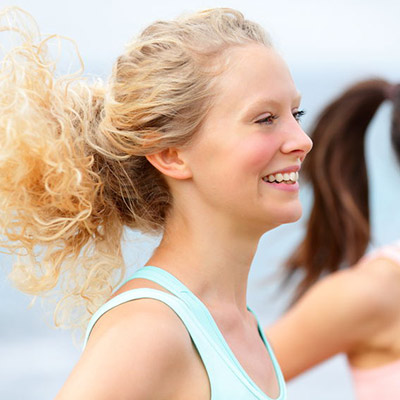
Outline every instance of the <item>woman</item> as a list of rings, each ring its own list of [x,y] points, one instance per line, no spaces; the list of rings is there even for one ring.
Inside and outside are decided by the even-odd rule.
[[[170,21],[157,22],[146,28],[117,61],[108,87],[90,87],[77,79],[53,78],[54,65],[45,54],[46,39],[38,42],[36,36],[20,29],[24,42],[6,57],[1,78],[1,192],[2,226],[9,239],[5,246],[26,251],[32,263],[15,265],[14,278],[29,293],[45,293],[58,285],[65,294],[59,308],[65,311],[68,303],[82,300],[89,314],[96,312],[89,324],[84,352],[57,399],[284,399],[285,387],[279,368],[254,316],[246,307],[246,288],[249,269],[261,235],[279,225],[297,220],[301,214],[297,183],[300,166],[312,144],[300,126],[300,98],[285,63],[272,47],[263,30],[233,9],[213,9]],[[113,293],[121,267],[121,237],[124,226],[148,233],[162,233],[161,242],[143,268]],[[45,249],[37,255],[38,246]],[[108,298],[112,298],[95,311]]]
[[[356,398],[360,400],[375,399],[387,400],[400,398],[400,315],[398,308],[400,301],[400,242],[376,250],[362,257],[370,241],[370,232],[367,172],[364,153],[366,130],[374,115],[384,101],[389,100],[393,103],[392,120],[392,143],[396,156],[400,161],[400,86],[391,84],[383,80],[367,80],[352,86],[323,111],[313,131],[314,150],[304,166],[304,173],[311,182],[314,190],[314,203],[304,239],[287,263],[291,274],[300,269],[305,273],[297,294],[300,299],[268,332],[286,379],[291,379],[307,369],[340,352],[346,353],[354,382]],[[325,274],[330,275],[315,283],[320,276]],[[340,268],[355,264],[351,269]]]

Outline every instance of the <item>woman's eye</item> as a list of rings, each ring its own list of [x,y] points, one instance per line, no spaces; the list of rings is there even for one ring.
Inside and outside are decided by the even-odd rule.
[[[278,116],[274,115],[269,115],[256,121],[257,124],[262,124],[271,125],[274,121],[274,120],[278,119]]]
[[[305,115],[305,111],[304,110],[301,110],[294,112],[293,115],[295,119],[296,119],[299,123],[304,115]]]

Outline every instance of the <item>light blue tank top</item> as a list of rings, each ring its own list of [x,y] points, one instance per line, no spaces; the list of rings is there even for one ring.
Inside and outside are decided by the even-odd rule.
[[[98,319],[109,310],[121,304],[138,299],[150,298],[163,302],[172,309],[183,322],[197,349],[208,375],[211,391],[211,400],[271,400],[254,382],[244,370],[234,355],[205,305],[183,284],[171,274],[157,267],[146,266],[138,270],[128,281],[137,278],[150,280],[165,288],[169,293],[149,288],[140,288],[124,292],[116,296],[106,303],[94,314],[89,323],[86,334],[85,345],[94,326]],[[272,350],[257,320],[259,332],[271,358],[278,381],[280,392],[278,400],[286,400],[286,388],[282,373]]]

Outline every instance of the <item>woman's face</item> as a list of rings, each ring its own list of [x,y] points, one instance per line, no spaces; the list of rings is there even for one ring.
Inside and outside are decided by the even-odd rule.
[[[301,215],[301,205],[299,201],[299,186],[297,179],[301,163],[312,146],[312,142],[302,129],[298,120],[301,114],[300,105],[300,98],[286,64],[274,50],[261,45],[253,44],[229,50],[229,59],[228,68],[220,77],[217,84],[217,96],[214,105],[192,144],[185,152],[193,175],[193,182],[202,204],[219,215],[249,227],[253,226],[264,232],[283,223],[296,221]]]

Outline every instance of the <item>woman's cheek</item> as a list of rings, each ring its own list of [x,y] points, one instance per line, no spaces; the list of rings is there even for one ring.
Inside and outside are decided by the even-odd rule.
[[[245,141],[237,147],[238,153],[238,157],[247,165],[249,169],[256,169],[260,168],[264,169],[268,167],[268,163],[273,160],[275,155],[279,149],[279,146],[276,142],[278,141],[271,139],[266,141],[265,137],[259,138],[252,138]]]

